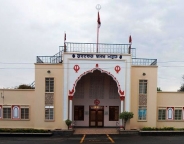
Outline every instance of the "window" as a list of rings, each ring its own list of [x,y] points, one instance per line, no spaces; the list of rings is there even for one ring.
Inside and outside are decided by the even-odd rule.
[[[29,108],[21,108],[21,119],[29,119]]]
[[[3,108],[3,118],[6,119],[11,119],[11,108]]]
[[[146,120],[147,112],[147,80],[139,80],[139,99],[138,114],[138,120]]]
[[[174,107],[168,107],[167,110],[167,119],[172,120],[173,120],[173,113]]]
[[[146,120],[147,111],[147,107],[145,106],[139,106],[138,115],[138,120]]]
[[[147,94],[147,80],[139,80],[139,94]]]
[[[12,115],[13,119],[19,119],[20,118],[19,113],[19,106],[12,106],[13,116]]]
[[[109,106],[109,121],[118,121],[119,119],[119,106]]]
[[[182,110],[180,109],[175,109],[174,115],[174,119],[177,120],[181,120],[182,118]]]
[[[54,78],[45,78],[45,91],[48,92],[54,92]]]
[[[166,118],[166,109],[159,109],[158,112],[158,120],[165,120]]]
[[[84,106],[74,106],[74,120],[84,120]]]
[[[45,106],[45,120],[54,120],[54,106]]]

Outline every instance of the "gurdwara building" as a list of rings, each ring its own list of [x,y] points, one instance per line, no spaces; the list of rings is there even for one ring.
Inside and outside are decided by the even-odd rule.
[[[66,119],[70,119],[75,127],[122,127],[122,120],[119,119],[119,114],[124,111],[133,112],[134,116],[128,123],[126,129],[139,129],[143,127],[172,127],[179,128],[184,127],[184,97],[182,92],[157,92],[157,72],[158,68],[157,63],[157,59],[139,58],[136,57],[136,48],[130,48],[131,44],[113,44],[99,43],[98,45],[95,43],[79,43],[65,42],[64,47],[60,47],[60,51],[56,54],[51,56],[38,56],[35,65],[35,80],[34,85],[35,89],[0,89],[1,96],[0,101],[0,128],[24,128],[47,129],[67,129],[65,122]]]

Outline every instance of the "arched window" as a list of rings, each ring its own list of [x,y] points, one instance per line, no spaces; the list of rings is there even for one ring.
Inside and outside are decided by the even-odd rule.
[[[18,106],[14,106],[13,109],[13,119],[18,119],[19,117],[19,107]]]
[[[167,112],[168,110],[168,116],[167,114],[168,118],[169,119],[173,119],[173,108],[168,108]]]

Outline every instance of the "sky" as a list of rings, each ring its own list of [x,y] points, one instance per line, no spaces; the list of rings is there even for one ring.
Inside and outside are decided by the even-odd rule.
[[[132,47],[136,49],[136,57],[140,58],[157,59],[158,63],[158,86],[164,91],[177,91],[183,82],[182,77],[184,74],[184,53],[183,49],[184,41],[184,8],[183,10],[184,0],[0,0],[0,88],[13,88],[21,84],[31,84],[34,80],[34,64],[36,61],[36,56],[50,56],[56,54],[59,50],[59,46],[62,46],[64,42],[64,32],[66,32],[66,41],[69,42],[96,43],[97,14],[96,5],[100,3],[101,7],[100,13],[101,23],[99,41],[101,43],[110,43],[114,44],[118,43],[127,44],[130,33],[132,37]]]

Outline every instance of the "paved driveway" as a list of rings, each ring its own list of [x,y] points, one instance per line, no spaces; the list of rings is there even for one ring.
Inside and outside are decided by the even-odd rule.
[[[183,144],[184,142],[184,136],[133,136],[113,135],[107,135],[104,134],[100,135],[75,135],[71,137],[67,138],[68,137],[62,138],[64,137],[0,137],[0,144],[77,144],[81,143],[86,144],[108,144],[112,143],[121,144],[163,144]]]

